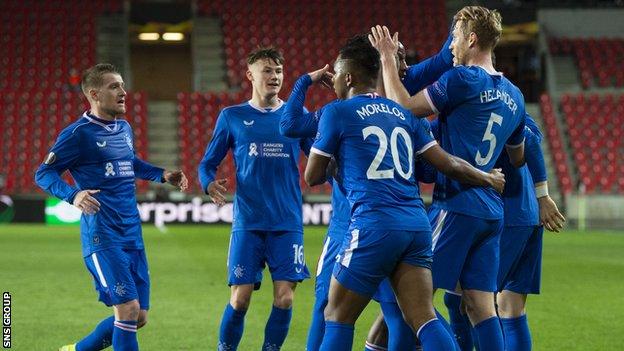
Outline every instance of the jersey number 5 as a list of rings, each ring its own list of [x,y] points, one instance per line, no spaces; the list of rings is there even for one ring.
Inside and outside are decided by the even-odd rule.
[[[503,117],[495,113],[491,113],[485,133],[482,140],[483,142],[490,141],[488,153],[485,157],[482,156],[479,150],[477,150],[475,161],[477,165],[482,166],[488,164],[492,157],[495,149],[497,140],[495,135],[492,132],[494,122],[500,126],[503,121]]]
[[[386,179],[393,178],[395,169],[400,176],[405,179],[409,179],[413,172],[413,148],[411,139],[409,134],[404,128],[398,127],[394,128],[390,137],[390,146],[394,167],[389,169],[380,170],[379,167],[385,156],[388,146],[388,141],[385,132],[380,128],[376,126],[368,126],[362,130],[364,141],[372,134],[377,137],[379,141],[379,148],[374,158],[367,171],[367,179]],[[398,139],[399,134],[404,139],[410,159],[408,161],[408,169],[406,173],[403,169],[399,158]]]

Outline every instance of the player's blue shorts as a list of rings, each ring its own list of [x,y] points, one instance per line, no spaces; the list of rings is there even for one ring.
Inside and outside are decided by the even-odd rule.
[[[500,264],[498,277],[499,291],[507,290],[521,294],[539,294],[540,290],[541,274],[543,227],[539,226],[525,226],[521,227],[505,227],[501,236],[500,249]]]
[[[367,230],[351,227],[344,239],[338,264],[334,266],[333,275],[343,286],[355,292],[365,296],[372,297],[379,285],[384,279],[392,274],[398,264],[402,262],[419,267],[431,268],[432,255],[431,250],[431,231],[395,231]]]
[[[321,299],[326,300],[328,299],[329,287],[334,266],[341,249],[343,241],[341,240],[348,229],[345,229],[344,232],[341,231],[340,235],[329,233],[328,234],[325,240],[322,252],[317,265],[315,287],[315,296],[317,300]]]
[[[294,231],[257,231],[235,231],[231,232],[228,260],[228,285],[235,285],[254,284],[256,289],[259,289],[265,265],[268,265],[273,281],[280,281],[299,282],[310,277],[305,261],[303,245],[303,233]]]
[[[141,309],[145,310],[149,309],[150,291],[150,282],[149,273],[145,250],[138,249],[111,248],[95,252],[84,258],[85,263],[94,280],[96,289],[99,293],[99,300],[108,306],[117,305],[136,299],[138,299]]]
[[[434,288],[439,288],[454,291],[459,281],[462,289],[472,289],[481,291],[496,292],[500,250],[499,243],[503,225],[503,219],[488,220],[448,211],[432,206],[428,214],[433,231],[432,238],[433,260],[432,271]]]

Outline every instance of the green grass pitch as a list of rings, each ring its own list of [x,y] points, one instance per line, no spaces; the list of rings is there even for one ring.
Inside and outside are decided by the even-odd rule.
[[[0,290],[12,293],[12,335],[13,349],[30,351],[53,350],[66,343],[74,342],[92,330],[98,321],[112,313],[98,302],[92,281],[82,261],[77,227],[17,225],[0,226]],[[622,294],[624,263],[624,234],[604,232],[581,233],[569,230],[559,235],[545,234],[542,295],[529,297],[528,314],[536,350],[624,350],[624,301]],[[151,308],[148,325],[138,333],[141,350],[206,350],[215,349],[222,310],[228,300],[229,291],[225,283],[229,226],[171,226],[166,234],[147,225],[144,231],[152,282]],[[263,337],[264,324],[270,310],[272,292],[269,278],[266,274],[263,288],[253,296],[240,350],[259,350]],[[297,287],[291,331],[282,350],[287,351],[304,351],[313,298],[313,279]],[[325,232],[325,227],[307,227],[305,231],[306,258],[310,270],[314,272]],[[367,330],[378,311],[378,305],[371,303],[356,325],[354,350],[362,350]],[[435,305],[442,307],[439,295]]]

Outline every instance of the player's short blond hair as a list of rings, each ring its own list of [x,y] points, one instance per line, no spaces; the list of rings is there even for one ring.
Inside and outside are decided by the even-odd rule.
[[[467,38],[470,33],[474,32],[478,38],[477,45],[483,50],[495,48],[502,34],[502,18],[499,12],[495,10],[491,10],[480,6],[466,6],[458,11],[453,18],[455,22],[460,24],[460,29]]]
[[[104,81],[103,74],[110,73],[119,74],[119,73],[115,66],[111,64],[107,63],[100,63],[91,67],[84,71],[82,76],[81,83],[81,87],[84,94],[88,97],[89,89],[94,88],[99,88],[103,85]]]

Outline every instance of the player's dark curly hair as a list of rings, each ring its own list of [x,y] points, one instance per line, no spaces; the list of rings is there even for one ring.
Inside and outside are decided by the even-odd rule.
[[[354,65],[363,76],[362,78],[373,80],[377,79],[380,67],[380,53],[373,47],[368,38],[367,35],[361,34],[348,39],[345,45],[339,50],[340,58],[346,60],[351,60]]]

